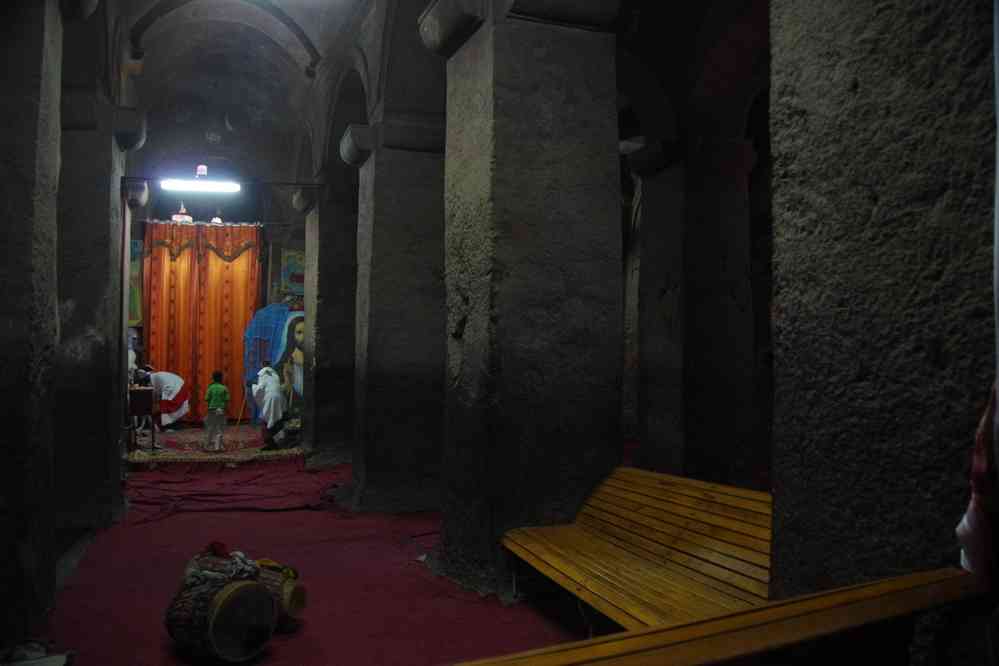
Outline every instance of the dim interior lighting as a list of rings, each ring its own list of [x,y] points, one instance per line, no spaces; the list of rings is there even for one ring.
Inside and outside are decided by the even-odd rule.
[[[238,193],[241,189],[240,184],[232,181],[218,181],[198,179],[196,180],[172,179],[165,179],[160,182],[162,189],[169,191],[202,192],[219,193]]]

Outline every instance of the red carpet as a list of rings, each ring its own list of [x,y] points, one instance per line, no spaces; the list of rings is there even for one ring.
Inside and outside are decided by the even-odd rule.
[[[349,466],[316,473],[305,472],[298,460],[211,471],[175,467],[132,475],[128,486],[134,502],[126,522],[98,535],[62,593],[50,629],[58,648],[76,651],[78,666],[155,666],[187,663],[175,654],[162,620],[188,559],[212,540],[245,550],[252,557],[269,557],[299,568],[310,597],[304,624],[296,634],[276,636],[259,664],[296,666],[441,664],[529,649],[576,638],[525,604],[505,608],[494,598],[482,598],[432,574],[417,558],[434,546],[440,515],[355,514],[336,510],[318,510],[325,488],[349,478]]]

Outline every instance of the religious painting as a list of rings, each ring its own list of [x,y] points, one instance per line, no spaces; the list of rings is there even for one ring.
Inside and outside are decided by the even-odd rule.
[[[283,249],[282,254],[280,291],[285,294],[300,295],[304,295],[305,269],[305,252],[298,250]]]
[[[129,278],[128,327],[142,326],[142,269],[144,240],[132,240],[130,244]]]
[[[275,349],[273,368],[277,373],[284,391],[287,411],[293,417],[300,417],[304,406],[304,358],[305,324],[304,311],[290,311]]]

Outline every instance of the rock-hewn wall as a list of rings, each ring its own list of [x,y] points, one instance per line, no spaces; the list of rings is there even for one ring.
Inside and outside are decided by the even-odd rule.
[[[622,258],[614,74],[614,38],[607,35],[514,19],[480,28],[448,61],[448,132],[445,198],[445,263],[448,298],[448,371],[445,428],[442,554],[452,575],[492,566],[499,556],[498,539],[506,529],[520,525],[563,522],[575,514],[581,500],[620,456],[620,402],[623,314]]]
[[[994,169],[991,3],[967,0],[872,3],[772,1],[772,53],[771,126],[773,155],[775,411],[774,434],[775,551],[773,588],[780,597],[958,562],[954,530],[968,499],[967,471],[974,430],[993,376],[991,230]]]
[[[119,182],[124,170],[124,153],[116,146],[111,127],[111,107],[105,100],[86,97],[99,110],[97,122],[92,128],[64,129],[62,139],[62,164],[59,197],[59,264],[60,342],[56,388],[60,418],[56,424],[56,480],[60,489],[58,526],[79,528],[105,526],[122,506],[120,428],[123,422],[124,338],[121,318],[123,222]]]
[[[4,261],[0,263],[0,283],[5,291],[0,303],[0,377],[0,404],[4,404],[5,431],[0,441],[0,588],[5,597],[0,617],[0,645],[23,636],[26,631],[37,628],[54,596],[54,573],[52,491],[52,425],[53,421],[52,370],[58,338],[56,279],[57,194],[59,178],[61,61],[62,57],[62,23],[56,1],[5,4],[0,23],[0,68],[5,83],[0,107],[0,247],[4,247]]]

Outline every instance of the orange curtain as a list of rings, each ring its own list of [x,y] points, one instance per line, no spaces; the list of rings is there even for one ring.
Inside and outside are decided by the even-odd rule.
[[[243,333],[259,306],[260,264],[260,228],[255,226],[215,226],[153,223],[146,226],[144,268],[144,305],[148,314],[144,329],[148,361],[154,368],[176,373],[189,383],[192,390],[190,420],[202,420],[207,412],[204,394],[214,370],[221,370],[231,397],[227,416],[239,418],[244,398],[243,373]],[[244,408],[243,418],[250,412]]]

